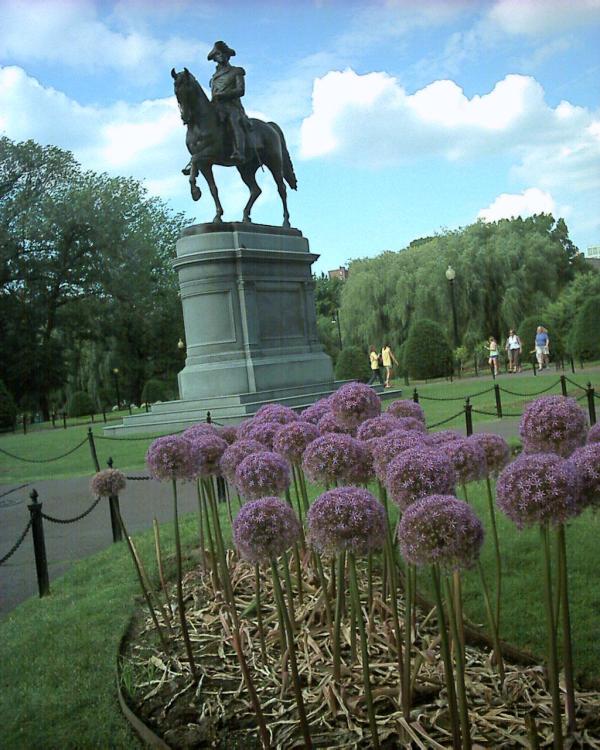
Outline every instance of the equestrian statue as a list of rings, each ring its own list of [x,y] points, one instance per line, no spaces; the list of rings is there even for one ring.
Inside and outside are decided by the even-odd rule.
[[[263,165],[269,169],[276,183],[283,206],[283,227],[290,227],[285,181],[293,189],[297,189],[297,181],[283,133],[277,124],[247,117],[241,101],[245,89],[243,68],[230,65],[230,58],[237,54],[224,41],[217,41],[207,58],[217,63],[216,70],[210,81],[211,95],[210,101],[201,86],[187,68],[177,74],[174,68],[170,72],[174,80],[174,88],[183,123],[187,126],[186,145],[191,155],[190,163],[181,171],[189,177],[192,198],[196,201],[202,196],[196,181],[199,172],[203,175],[208,185],[216,207],[214,222],[222,222],[223,211],[212,170],[213,165],[235,166],[251,193],[243,213],[243,222],[249,222],[252,207],[262,191],[255,180],[256,170]]]

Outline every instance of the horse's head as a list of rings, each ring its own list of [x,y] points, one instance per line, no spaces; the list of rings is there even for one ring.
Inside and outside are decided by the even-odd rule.
[[[178,73],[173,67],[170,74],[174,80],[174,87],[175,95],[177,99],[183,123],[188,125],[193,123],[196,106],[203,101],[208,102],[204,93],[200,85],[187,68]]]

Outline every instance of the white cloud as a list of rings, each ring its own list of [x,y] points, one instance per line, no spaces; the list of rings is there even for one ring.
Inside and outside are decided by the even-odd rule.
[[[476,217],[487,222],[493,222],[502,219],[508,219],[519,216],[523,218],[541,213],[556,214],[556,202],[550,193],[543,191],[538,188],[529,188],[518,194],[512,194],[504,193],[500,195],[486,208],[480,210]]]
[[[543,36],[555,33],[563,33],[569,29],[600,22],[600,0],[498,0],[490,9],[488,15],[489,20],[508,34],[531,36]]]

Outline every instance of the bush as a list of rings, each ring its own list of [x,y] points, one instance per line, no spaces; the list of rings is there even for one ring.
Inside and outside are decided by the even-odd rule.
[[[537,327],[541,325],[546,327],[545,322],[542,315],[533,315],[525,318],[517,328],[517,333],[521,340],[522,350],[521,348],[522,357],[527,356],[535,348],[535,339]],[[549,330],[548,333],[550,340],[550,351],[552,351],[553,345],[553,331]]]
[[[337,360],[335,368],[335,375],[337,380],[358,380],[364,382],[368,380],[370,376],[369,361],[367,353],[355,346],[350,346],[343,349],[340,353]]]
[[[158,379],[149,379],[145,384],[142,391],[142,403],[154,403],[158,401],[169,401],[169,393],[170,389],[168,384]]]
[[[3,381],[0,380],[0,429],[9,429],[14,427],[16,421],[17,411],[17,406],[13,397],[6,387]]]
[[[453,353],[444,331],[438,323],[427,319],[422,319],[415,322],[411,328],[406,343],[404,353],[404,359],[409,375],[414,378],[422,379],[440,377],[448,375],[452,370]]]
[[[570,350],[580,360],[591,360],[600,358],[600,337],[598,334],[598,321],[600,321],[600,296],[594,296],[587,300],[581,308],[576,317],[571,335],[569,336]]]
[[[70,397],[67,404],[67,412],[69,417],[73,417],[88,416],[96,412],[96,407],[92,399],[86,391],[75,391]]]

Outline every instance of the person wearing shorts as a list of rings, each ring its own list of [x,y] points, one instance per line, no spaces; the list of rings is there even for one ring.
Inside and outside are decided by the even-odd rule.
[[[385,368],[386,374],[385,387],[387,388],[391,387],[390,381],[392,372],[392,363],[399,364],[396,358],[388,344],[386,343],[382,349],[381,356],[382,361]]]
[[[515,333],[514,329],[510,329],[506,344],[506,349],[509,361],[509,372],[512,373],[520,372],[521,370],[520,362],[521,344],[519,336]]]
[[[490,337],[488,345],[489,351],[489,357],[488,362],[492,371],[493,376],[497,376],[499,373],[499,351],[497,342],[494,337]]]
[[[547,369],[549,364],[549,337],[546,329],[541,325],[537,327],[535,339],[535,351],[538,364],[540,370]]]

